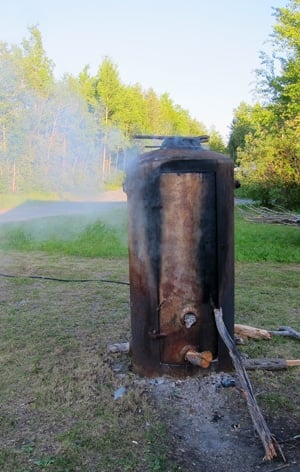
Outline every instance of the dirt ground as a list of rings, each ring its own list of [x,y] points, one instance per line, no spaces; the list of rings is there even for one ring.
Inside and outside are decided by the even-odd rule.
[[[137,386],[143,385],[146,391],[154,398],[159,414],[167,426],[170,437],[172,453],[176,466],[175,470],[189,472],[195,471],[200,472],[273,472],[281,470],[292,472],[300,472],[300,429],[298,421],[288,415],[280,418],[275,410],[274,417],[264,415],[269,428],[277,441],[285,458],[279,456],[271,461],[264,461],[264,448],[260,438],[255,431],[246,402],[239,387],[239,382],[236,373],[210,372],[209,374],[181,380],[164,377],[152,379],[142,379],[136,377]]]
[[[184,380],[158,379],[148,382],[149,387],[155,397],[160,412],[168,426],[173,443],[174,451],[174,457],[180,466],[178,470],[190,471],[221,472],[271,472],[279,470],[287,470],[291,472],[300,472],[300,431],[299,426],[293,418],[266,418],[269,427],[279,443],[286,458],[286,463],[279,458],[269,462],[263,462],[264,450],[260,438],[255,432],[247,406],[238,387],[238,382],[234,374],[214,373],[209,376]],[[227,383],[236,385],[229,387],[223,387]]]

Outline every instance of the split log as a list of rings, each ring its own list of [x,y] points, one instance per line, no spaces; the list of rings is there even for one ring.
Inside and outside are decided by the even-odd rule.
[[[296,339],[300,339],[300,332],[299,332],[292,328],[288,326],[279,326],[278,330],[276,331],[269,331],[271,334],[279,336],[283,336],[292,337]]]
[[[264,339],[268,340],[272,338],[270,332],[264,329],[256,328],[251,326],[239,324],[235,324],[234,327],[234,333],[238,336],[250,338],[255,339]]]
[[[289,367],[296,366],[300,366],[300,359],[296,360],[274,359],[266,358],[264,359],[244,359],[242,360],[244,367],[248,370],[264,369],[267,370],[279,370],[286,369]]]
[[[253,391],[252,386],[244,366],[243,367],[243,362],[239,352],[236,347],[234,341],[228,332],[223,320],[222,309],[214,308],[214,315],[218,331],[223,341],[228,349],[240,382],[241,387],[246,399],[248,407],[255,429],[260,437],[265,450],[265,454],[264,459],[269,461],[276,457],[278,451],[285,463],[286,461],[280,446],[269,429],[258,405]]]
[[[212,361],[213,357],[212,353],[210,351],[206,351],[200,352],[193,350],[188,350],[185,355],[185,359],[192,364],[203,368],[208,368],[210,365]]]

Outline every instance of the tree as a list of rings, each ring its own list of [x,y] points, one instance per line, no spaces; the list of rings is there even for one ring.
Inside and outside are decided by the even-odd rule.
[[[240,166],[242,185],[248,187],[251,195],[261,200],[265,204],[277,202],[290,207],[300,205],[300,150],[299,146],[300,94],[300,0],[290,0],[287,8],[279,8],[275,10],[275,14],[277,22],[274,27],[273,42],[273,53],[271,58],[262,53],[262,68],[257,72],[258,84],[258,89],[262,97],[262,103],[251,106],[242,103],[236,111],[232,125],[229,146],[230,151]]]
[[[161,124],[162,120],[161,104],[159,98],[153,89],[149,89],[144,96],[146,110],[146,114],[145,133],[162,134]]]
[[[123,86],[120,94],[120,98],[115,116],[114,124],[122,131],[127,139],[135,133],[141,133],[145,132],[146,126],[146,104],[144,98],[143,93],[139,84],[136,84],[132,86]]]
[[[33,160],[33,149],[39,135],[41,126],[40,120],[35,121],[34,117],[40,113],[41,100],[35,99],[37,95],[41,97],[48,97],[54,84],[52,70],[53,64],[47,57],[43,48],[40,32],[37,27],[31,27],[29,39],[24,39],[21,47],[13,45],[9,47],[2,42],[0,50],[0,86],[1,90],[0,109],[0,121],[2,132],[2,137],[0,143],[0,156],[1,168],[5,167],[6,172],[2,174],[2,188],[15,192],[21,188],[26,179],[28,183],[32,177],[30,170],[30,164]],[[31,128],[35,122],[35,129]]]
[[[160,97],[161,111],[161,130],[162,134],[171,135],[184,135],[189,136],[203,134],[207,134],[207,131],[203,124],[192,119],[188,111],[184,109],[179,105],[176,105],[167,93],[165,93]]]
[[[234,117],[231,126],[231,131],[228,144],[228,148],[230,155],[235,162],[237,159],[237,152],[238,148],[244,149],[245,143],[245,139],[248,134],[254,132],[254,126],[252,116],[252,107],[243,101],[234,111]]]
[[[44,96],[48,94],[54,82],[53,71],[54,64],[46,55],[42,42],[41,34],[36,25],[29,28],[30,35],[29,39],[24,39],[22,44],[23,48],[22,66],[24,73],[24,78],[27,86]]]
[[[274,31],[272,37],[273,52],[271,57],[265,53],[262,53],[262,68],[257,71],[258,77],[258,90],[268,102],[273,104],[275,113],[282,122],[287,119],[292,119],[300,113],[300,37],[299,33],[300,29],[300,0],[289,0],[287,8],[275,8],[275,15],[277,22],[274,27]]]
[[[104,110],[102,123],[106,126],[114,124],[114,115],[117,111],[120,100],[120,97],[122,89],[122,85],[119,76],[118,68],[109,58],[105,58],[102,63],[100,67],[96,76],[96,91],[98,100],[100,101],[102,105]]]
[[[103,112],[100,123],[103,127],[102,140],[102,174],[104,179],[110,172],[111,164],[108,148],[108,140],[107,138],[110,127],[114,126],[115,115],[118,110],[118,106],[121,99],[122,85],[119,77],[119,73],[117,67],[109,58],[105,58],[99,68],[96,78],[96,96],[100,103],[103,109]]]
[[[89,66],[85,65],[82,71],[78,75],[76,78],[71,75],[65,75],[64,80],[67,84],[74,92],[79,94],[86,102],[88,105],[89,111],[92,113],[99,109],[100,105],[97,99],[96,82],[96,78],[90,75],[89,70]]]
[[[7,44],[1,42],[0,49],[0,126],[1,130],[0,137],[0,187],[1,191],[8,191],[17,192],[17,178],[18,162],[20,158],[20,154],[24,151],[22,144],[23,127],[22,126],[22,116],[24,109],[24,105],[26,102],[23,81],[23,71],[20,65],[21,50],[15,47],[9,48]]]
[[[286,128],[281,130],[281,134],[271,134],[265,129],[261,129],[254,134],[248,134],[245,139],[245,144],[244,148],[239,150],[238,154],[240,169],[240,173],[239,177],[251,188],[251,196],[260,200],[265,205],[269,205],[275,202],[291,207],[300,205],[300,147],[299,140],[295,141],[295,131],[299,136],[300,130],[300,121],[292,123],[286,123]]]
[[[211,150],[225,154],[227,150],[222,137],[220,133],[213,128],[213,129],[210,130],[209,137],[209,146]]]
[[[0,43],[0,192],[37,190],[56,191],[81,187],[84,183],[90,187],[99,185],[100,178],[103,182],[115,169],[122,168],[122,162],[126,160],[126,148],[130,146],[131,135],[138,133],[195,136],[208,133],[205,126],[190,116],[189,112],[173,101],[167,93],[159,97],[152,89],[145,92],[139,84],[126,85],[121,82],[117,66],[107,57],[102,61],[95,76],[91,75],[88,64],[76,77],[66,74],[61,81],[55,81],[53,75],[53,63],[47,56],[43,46],[41,33],[36,25],[29,28],[29,37],[24,39],[20,46]],[[213,136],[216,146],[220,145],[218,133]]]

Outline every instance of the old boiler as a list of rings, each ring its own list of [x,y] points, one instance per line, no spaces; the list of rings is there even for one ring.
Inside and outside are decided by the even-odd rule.
[[[211,364],[219,370],[231,369],[231,360],[227,349],[218,335],[213,313],[213,307],[222,307],[224,322],[229,333],[233,336],[234,314],[233,214],[234,192],[233,161],[224,155],[204,149],[202,145],[208,137],[185,137],[137,136],[141,138],[153,138],[164,139],[159,147],[139,155],[134,164],[128,167],[124,188],[127,194],[128,209],[129,257],[131,320],[131,351],[133,370],[138,374],[151,377],[165,374],[180,377],[206,372]]]

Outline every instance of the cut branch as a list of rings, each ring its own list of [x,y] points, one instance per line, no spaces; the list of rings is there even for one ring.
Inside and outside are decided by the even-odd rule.
[[[129,342],[125,342],[123,343],[119,343],[109,344],[107,347],[108,352],[113,353],[120,353],[118,352],[128,353],[130,350],[130,344]]]
[[[280,326],[277,331],[269,331],[271,334],[279,336],[283,336],[292,337],[300,340],[300,332],[299,332],[292,328],[287,326]]]
[[[248,407],[254,426],[262,441],[265,451],[264,459],[269,461],[276,457],[278,451],[285,463],[286,461],[280,446],[270,431],[258,405],[255,398],[251,383],[249,379],[246,371],[243,365],[243,362],[233,340],[228,332],[223,320],[222,309],[214,308],[214,315],[218,331],[223,341],[228,349],[240,382],[244,395],[245,395]]]
[[[288,326],[279,326],[278,330],[268,330],[240,324],[234,324],[234,332],[237,337],[257,339],[263,339],[270,340],[272,335],[283,336],[291,337],[296,339],[300,339],[300,332]]]

